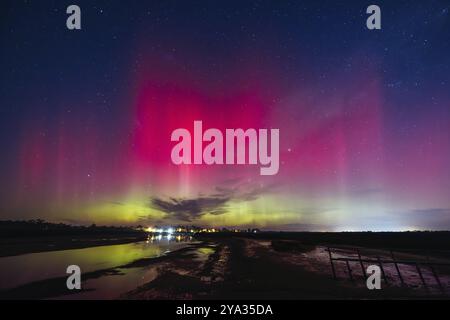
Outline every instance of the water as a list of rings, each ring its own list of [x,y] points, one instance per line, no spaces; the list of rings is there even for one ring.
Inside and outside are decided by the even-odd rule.
[[[0,290],[17,287],[31,282],[58,277],[67,277],[66,270],[67,266],[74,264],[81,268],[82,273],[121,266],[139,259],[157,257],[167,253],[187,246],[189,241],[185,239],[165,238],[155,238],[151,241],[147,241],[125,244],[93,247],[89,248],[35,253],[0,258]],[[105,276],[83,282],[83,288],[95,289],[95,291],[85,292],[69,296],[73,298],[115,298],[122,293],[133,289],[142,284],[153,280],[158,274],[153,267],[143,268],[118,269],[123,274]]]

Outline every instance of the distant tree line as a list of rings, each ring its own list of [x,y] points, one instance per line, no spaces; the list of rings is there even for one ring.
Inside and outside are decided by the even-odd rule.
[[[77,235],[113,235],[136,234],[144,233],[142,226],[133,227],[119,226],[120,227],[112,226],[98,226],[95,224],[88,226],[77,226],[61,223],[51,223],[41,219],[36,220],[18,221],[0,221],[0,238],[15,237],[51,236],[61,236],[66,235],[70,236]]]

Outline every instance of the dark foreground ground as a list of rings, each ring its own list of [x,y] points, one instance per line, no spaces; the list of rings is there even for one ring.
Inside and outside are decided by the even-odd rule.
[[[259,238],[237,237],[228,238],[217,237],[206,242],[215,251],[204,264],[198,263],[188,254],[176,255],[165,265],[157,279],[149,283],[123,295],[122,298],[133,299],[320,299],[393,299],[416,298],[446,298],[447,296],[436,290],[432,291],[420,286],[414,276],[408,278],[408,270],[403,270],[406,283],[403,287],[392,278],[396,275],[389,274],[390,285],[383,285],[383,290],[368,290],[363,276],[354,266],[354,278],[351,282],[337,265],[339,280],[333,279],[329,262],[324,247],[311,244],[304,244],[298,240],[278,240]]]
[[[388,283],[382,282],[382,290],[368,290],[359,265],[352,264],[353,280],[349,279],[345,266],[341,265],[336,266],[338,279],[333,279],[326,249],[338,239],[337,243],[342,246],[341,253],[345,254],[345,246],[375,247],[380,235],[370,234],[347,235],[347,239],[353,244],[343,240],[336,234],[328,234],[321,238],[316,233],[302,239],[300,235],[293,236],[288,234],[235,235],[217,235],[197,238],[200,242],[193,243],[187,247],[156,258],[141,259],[125,265],[83,274],[83,283],[104,277],[121,277],[130,270],[143,269],[154,271],[158,276],[131,291],[123,292],[115,298],[122,299],[371,299],[448,298],[450,291],[450,271],[443,268],[438,269],[445,292],[438,290],[428,270],[422,271],[429,285],[423,287],[415,269],[406,265],[401,267],[405,284],[400,283],[393,266],[385,266]],[[66,278],[62,277],[35,282],[16,288],[0,292],[0,299],[9,299],[24,298],[28,299],[69,298],[73,292],[64,289]],[[426,258],[419,251],[411,253],[414,241],[407,246],[403,235],[390,234],[402,240],[397,242],[390,241],[393,247],[399,247],[398,259]],[[445,255],[444,246],[434,238],[427,245],[434,250],[432,243],[437,243],[436,259],[442,262],[450,261]],[[377,255],[381,257],[388,254],[387,249],[378,249]],[[418,234],[423,248],[424,235]],[[92,290],[83,284],[84,290]],[[360,241],[355,243],[356,235]],[[442,235],[435,234],[441,240]],[[401,252],[403,246],[405,252]]]

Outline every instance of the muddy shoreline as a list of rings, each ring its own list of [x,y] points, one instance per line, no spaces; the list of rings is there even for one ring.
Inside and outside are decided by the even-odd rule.
[[[338,268],[340,279],[333,279],[324,246],[307,242],[303,242],[296,239],[277,239],[257,237],[201,237],[199,242],[189,244],[184,248],[157,257],[139,259],[126,264],[83,274],[83,290],[94,294],[95,299],[105,299],[101,294],[95,295],[96,288],[91,281],[107,277],[110,282],[125,276],[132,270],[141,272],[152,271],[155,276],[131,290],[124,291],[112,298],[137,300],[174,299],[188,300],[195,299],[283,299],[292,300],[303,299],[380,299],[449,298],[448,291],[444,294],[421,287],[412,275],[409,286],[402,286],[395,282],[395,274],[390,275],[389,285],[383,285],[383,290],[368,290],[362,273],[358,274],[357,266],[354,267],[353,281],[349,280],[343,267]],[[66,299],[73,295],[77,299],[83,299],[82,293],[67,290],[65,285],[66,277],[61,277],[34,282],[0,292],[0,299]],[[446,276],[448,281],[450,286],[450,276]],[[408,275],[408,270],[403,271]]]
[[[23,254],[43,252],[64,250],[79,249],[99,246],[103,246],[119,244],[123,244],[147,240],[148,235],[144,233],[143,234],[107,235],[83,236],[63,236],[41,237],[34,237],[12,238],[1,239],[0,244],[0,257],[14,256]]]

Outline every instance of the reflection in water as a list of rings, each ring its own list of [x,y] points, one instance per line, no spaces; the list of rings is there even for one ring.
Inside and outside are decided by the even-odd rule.
[[[150,267],[125,269],[120,268],[116,269],[122,273],[119,275],[106,275],[99,278],[86,281],[82,284],[83,288],[88,290],[73,294],[57,297],[56,299],[72,300],[75,299],[115,299],[119,298],[121,294],[128,292],[138,287],[155,279],[158,275],[157,268],[151,265]]]
[[[197,261],[206,262],[210,256],[211,254],[215,253],[215,249],[213,247],[209,247],[205,246],[206,247],[202,247],[198,248],[195,252],[196,254],[196,258],[195,258]]]
[[[102,246],[80,249],[35,253],[0,258],[0,290],[15,287],[32,282],[56,277],[67,276],[66,271],[67,266],[74,264],[80,266],[82,273],[120,266],[142,258],[148,258],[160,256],[170,251],[173,251],[185,247],[190,239],[188,238],[171,238],[163,237],[152,240],[150,236],[147,241],[118,245]],[[132,272],[126,271],[127,277],[123,276],[115,276],[115,278],[121,278],[132,282],[133,277],[142,279],[142,274],[134,275],[135,270],[132,268]],[[151,280],[152,272],[150,271],[143,277]],[[88,282],[94,283],[108,277],[102,277]]]
[[[181,242],[192,241],[192,236],[178,235],[175,236],[171,233],[169,233],[164,235],[162,234],[148,236],[147,243],[152,242],[159,242],[164,240],[171,241]]]

